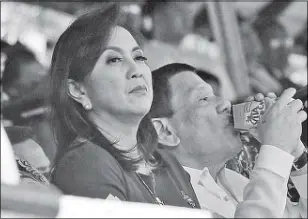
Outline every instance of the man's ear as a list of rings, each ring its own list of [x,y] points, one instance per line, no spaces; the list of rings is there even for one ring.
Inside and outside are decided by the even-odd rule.
[[[67,91],[69,96],[73,99],[78,102],[82,105],[84,106],[88,105],[92,106],[91,103],[91,102],[86,92],[86,90],[84,86],[80,83],[72,79],[68,79],[68,91]]]
[[[154,118],[153,117],[152,122],[156,130],[158,137],[158,142],[163,145],[167,146],[172,147],[178,146],[180,144],[180,140],[179,138],[173,130],[170,123],[167,118]]]

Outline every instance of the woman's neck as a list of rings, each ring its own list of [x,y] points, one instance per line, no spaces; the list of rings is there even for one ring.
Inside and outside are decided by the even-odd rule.
[[[96,124],[100,132],[111,142],[116,142],[116,145],[122,150],[129,150],[135,147],[137,143],[137,133],[140,121],[135,121],[131,120],[130,124],[126,121],[124,122],[113,116],[109,114],[105,113],[97,113],[93,111],[93,112],[90,113],[90,117],[92,121]]]

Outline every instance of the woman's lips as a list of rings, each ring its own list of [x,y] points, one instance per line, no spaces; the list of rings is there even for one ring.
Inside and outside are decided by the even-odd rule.
[[[147,91],[147,87],[144,85],[139,85],[135,87],[128,93],[146,93]]]

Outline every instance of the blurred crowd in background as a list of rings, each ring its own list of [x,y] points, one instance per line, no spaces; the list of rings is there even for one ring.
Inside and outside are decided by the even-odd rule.
[[[63,31],[77,16],[85,11],[99,6],[104,3],[94,3],[76,2],[76,4],[44,2],[35,4],[16,2],[1,2],[1,119],[14,146],[15,153],[21,158],[32,161],[33,165],[43,172],[47,172],[56,151],[48,121],[49,107],[45,101],[48,96],[48,73],[51,56],[57,38]],[[144,50],[147,55],[151,69],[155,68],[174,61],[188,63],[199,69],[210,73],[214,92],[235,102],[240,101],[237,95],[224,65],[223,55],[213,30],[207,5],[201,2],[163,2],[142,1],[138,3],[123,3],[123,24],[140,33],[144,44]],[[279,95],[282,90],[288,87],[294,87],[299,89],[307,85],[307,6],[301,7],[302,2],[294,2],[289,7],[294,7],[302,20],[283,23],[280,19],[268,20],[255,24],[255,17],[247,15],[245,6],[239,6],[237,17],[243,49],[248,70],[249,82],[251,92],[246,94],[274,92]],[[244,149],[235,159],[229,162],[228,166],[248,177],[258,150],[258,142],[246,135],[242,135]],[[256,3],[252,11],[262,8]],[[291,18],[287,16],[281,20]]]

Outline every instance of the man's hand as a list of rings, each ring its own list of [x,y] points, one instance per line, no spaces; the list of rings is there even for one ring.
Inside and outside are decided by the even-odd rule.
[[[302,110],[303,104],[299,99],[293,100],[292,99],[296,91],[294,88],[289,88],[284,91],[279,99],[275,103],[271,103],[272,99],[270,98],[264,98],[264,101],[269,102],[269,108],[266,112],[262,117],[258,125],[257,129],[259,136],[260,142],[264,145],[271,145],[279,148],[293,155],[297,150],[299,140],[302,132],[301,123],[306,120],[307,114]]]
[[[254,96],[250,96],[245,99],[245,102],[256,101],[260,101],[258,102],[265,101],[266,98],[266,102],[267,108],[269,108],[274,104],[277,99],[277,97],[275,93],[271,92],[267,93],[265,97],[262,93],[259,93]],[[259,134],[257,128],[251,128],[249,131],[250,134],[256,139],[260,142]]]
[[[262,101],[267,100],[267,103],[269,106],[270,107],[274,104],[277,99],[277,97],[275,93],[271,92],[269,93],[267,93],[265,97],[262,93],[259,93],[254,96],[250,96],[245,100],[246,102],[251,101]],[[299,157],[303,152],[305,148],[305,147],[301,141],[299,139],[298,143],[299,142],[297,147],[293,153],[292,155],[296,158],[295,159]],[[257,129],[251,129],[249,132],[258,140],[260,141],[259,135]],[[291,100],[294,100],[292,97]],[[304,107],[306,107],[305,105]]]
[[[254,101],[262,101],[266,98],[273,100],[273,102],[276,101],[277,97],[277,95],[275,93],[271,92],[267,93],[265,97],[262,93],[259,93],[254,96],[250,96],[245,99],[245,102]]]

